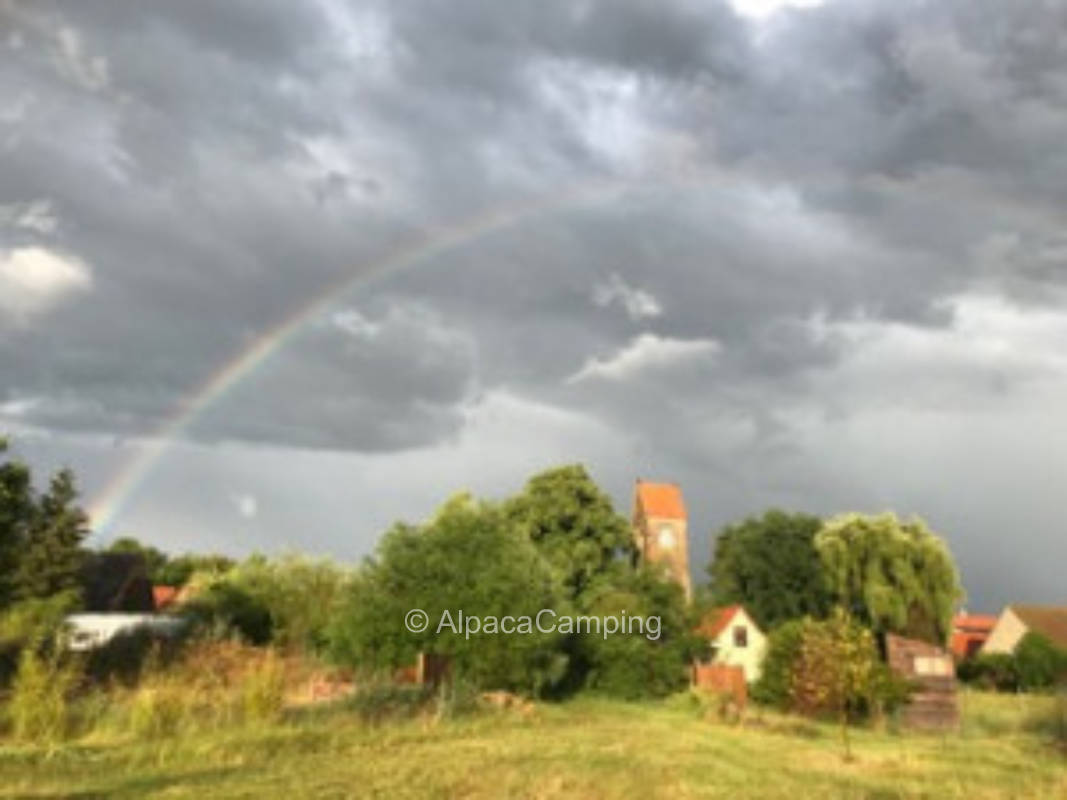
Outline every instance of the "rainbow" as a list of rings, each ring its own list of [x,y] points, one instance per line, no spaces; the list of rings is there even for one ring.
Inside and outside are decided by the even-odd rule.
[[[207,380],[184,395],[171,414],[150,437],[139,444],[136,454],[120,468],[112,479],[92,500],[89,506],[90,527],[97,534],[107,534],[164,457],[173,442],[182,436],[202,413],[266,363],[309,323],[326,311],[342,297],[356,288],[425,262],[491,234],[528,220],[542,213],[594,197],[610,196],[622,189],[624,184],[613,181],[581,184],[512,208],[476,215],[394,251],[377,261],[370,263],[327,288],[252,342],[210,375]]]

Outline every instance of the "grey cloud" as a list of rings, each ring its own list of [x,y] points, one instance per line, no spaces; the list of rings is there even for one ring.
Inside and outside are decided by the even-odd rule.
[[[186,473],[159,478],[179,505],[190,501],[177,487],[208,463],[221,474],[244,443],[299,450],[318,478],[354,458],[364,470],[466,446],[472,486],[522,478],[510,471],[540,465],[492,449],[490,439],[519,451],[537,439],[553,442],[538,457],[589,460],[623,501],[632,473],[674,476],[707,495],[693,502],[706,527],[775,501],[825,510],[883,501],[928,504],[954,526],[966,476],[939,497],[908,485],[914,464],[874,446],[889,413],[901,439],[927,439],[926,415],[954,405],[981,414],[1036,414],[1057,401],[1056,362],[1020,359],[1017,368],[950,348],[962,319],[945,298],[992,296],[1039,314],[1063,310],[1067,69],[1060,40],[1067,9],[1037,0],[897,3],[863,0],[780,14],[759,28],[722,2],[324,3],[3,3],[1,94],[13,99],[0,115],[0,250],[38,247],[80,258],[92,271],[92,284],[19,323],[0,317],[0,418],[43,437],[37,453],[72,452],[100,484],[89,450],[110,467],[115,459],[85,437],[138,437],[156,430],[219,368],[333,287],[352,285],[281,351],[190,425]],[[715,359],[610,381],[566,381],[640,342],[719,343]],[[228,485],[267,499],[278,488],[251,458]],[[1007,347],[1030,348],[1061,335],[1051,326],[1036,332],[1006,328]],[[932,348],[916,358],[886,331],[906,331]],[[265,500],[256,521],[283,541],[282,525]],[[202,514],[232,517],[232,502],[222,493]],[[485,226],[487,215],[529,207],[508,225]],[[420,509],[441,486],[436,477],[420,482]],[[615,286],[612,301],[597,304],[597,286]],[[824,465],[813,437],[834,444]],[[500,461],[478,468],[479,449]],[[150,524],[165,525],[162,499]],[[882,370],[861,363],[881,352]],[[976,556],[970,567],[993,584]]]

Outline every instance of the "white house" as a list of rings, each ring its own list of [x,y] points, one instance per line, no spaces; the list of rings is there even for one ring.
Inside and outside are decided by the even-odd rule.
[[[707,638],[710,642],[712,649],[712,663],[739,666],[743,669],[746,681],[751,683],[757,680],[760,676],[767,645],[766,637],[742,606],[735,605],[717,609],[709,613],[698,628],[697,633]]]
[[[176,635],[185,624],[183,618],[147,613],[80,613],[68,615],[66,619],[70,632],[67,646],[73,651],[87,651],[103,645],[121,633],[130,633],[141,628],[146,628],[155,633],[167,636]]]

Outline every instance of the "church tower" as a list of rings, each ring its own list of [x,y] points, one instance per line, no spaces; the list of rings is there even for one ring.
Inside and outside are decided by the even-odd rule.
[[[633,529],[639,561],[662,564],[666,572],[683,587],[687,601],[691,598],[691,582],[689,573],[687,515],[680,488],[676,484],[647,482],[638,479],[635,486],[633,517]]]

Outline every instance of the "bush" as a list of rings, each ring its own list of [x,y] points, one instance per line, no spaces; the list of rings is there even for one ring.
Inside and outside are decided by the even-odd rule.
[[[1021,639],[1013,653],[984,654],[964,661],[959,665],[957,673],[960,680],[981,688],[1002,691],[1038,691],[1051,689],[1067,677],[1067,652],[1040,634],[1029,632]]]
[[[251,645],[266,645],[272,638],[272,618],[265,604],[246,590],[222,578],[210,584],[186,606],[185,611],[196,627],[220,638],[236,635]]]
[[[61,663],[57,655],[42,656],[36,647],[26,646],[22,650],[17,671],[13,682],[8,708],[13,736],[20,740],[50,743],[62,740],[66,735],[70,722],[70,695],[79,677],[74,665]]]
[[[790,706],[790,676],[802,643],[805,621],[798,619],[781,624],[769,634],[760,678],[752,687],[751,696],[756,702],[785,710]]]
[[[1016,660],[1013,654],[997,653],[995,654],[982,654],[961,662],[957,669],[957,675],[961,681],[974,685],[982,689],[1013,692],[1019,689],[1020,682]]]
[[[696,621],[687,608],[681,587],[675,581],[664,579],[656,568],[642,568],[605,577],[582,597],[583,613],[601,618],[614,617],[621,620],[624,610],[628,618],[659,619],[658,636],[655,631],[639,632],[636,626],[630,634],[617,633],[606,636],[596,632],[574,635],[570,641],[574,655],[571,666],[575,681],[594,692],[626,700],[668,696],[688,686],[688,667],[699,654],[704,642],[692,633]],[[648,638],[650,632],[657,638]]]
[[[1067,651],[1060,648],[1047,638],[1031,631],[1025,635],[1017,646],[1014,654],[1019,688],[1025,691],[1049,689],[1055,686],[1062,679],[1067,676]]]

